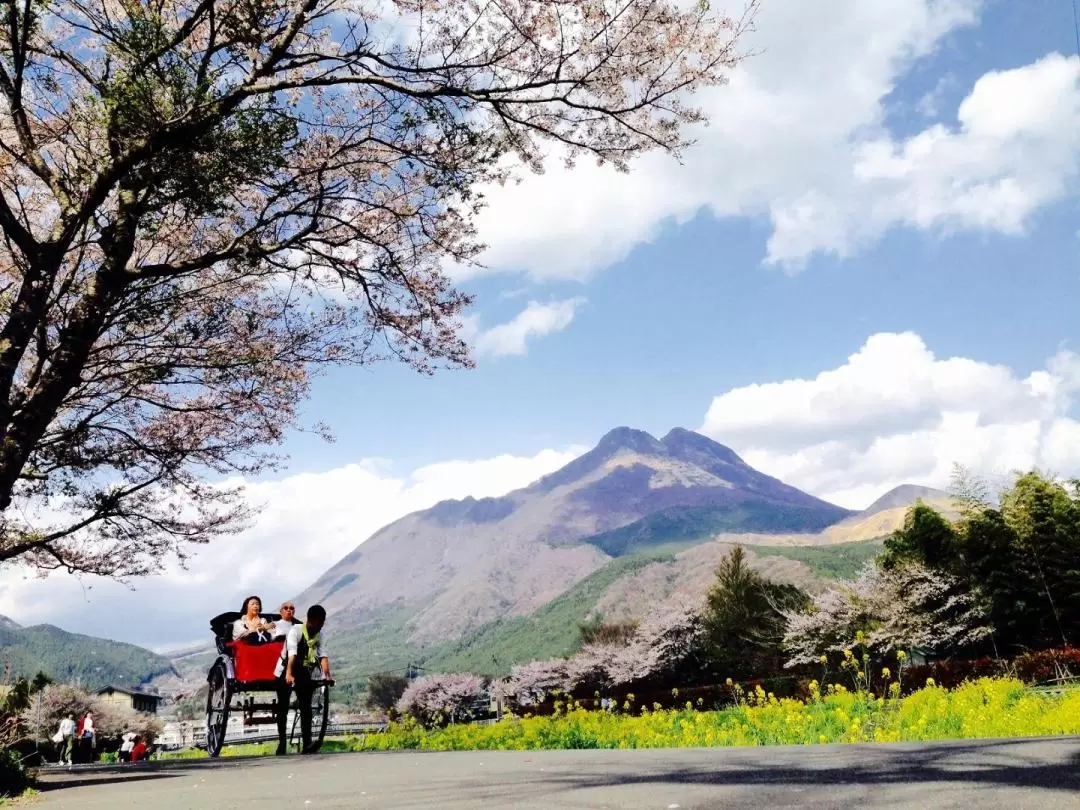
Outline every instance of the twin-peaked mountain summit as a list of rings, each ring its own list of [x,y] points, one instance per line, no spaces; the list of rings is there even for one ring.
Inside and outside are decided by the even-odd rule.
[[[589,595],[616,612],[634,610],[613,597],[621,576],[599,576],[621,560],[662,549],[683,552],[737,536],[757,543],[780,537],[784,543],[818,544],[858,538],[859,527],[872,513],[854,513],[812,496],[750,467],[733,450],[694,432],[679,428],[658,439],[643,431],[620,427],[608,432],[593,449],[531,485],[501,497],[448,501],[409,515],[381,529],[318,578],[298,599],[301,603],[322,602],[338,627],[353,635],[357,656],[393,655],[395,645],[406,644],[410,651],[472,637],[516,617],[527,617],[563,598],[584,580],[607,583],[605,592]],[[915,500],[899,491],[883,500],[877,513],[893,512]],[[920,489],[911,491],[932,499],[944,494]],[[843,530],[838,538],[829,536],[831,527]]]

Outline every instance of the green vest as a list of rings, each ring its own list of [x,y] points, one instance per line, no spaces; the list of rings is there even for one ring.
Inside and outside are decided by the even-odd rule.
[[[305,648],[303,658],[303,665],[309,667],[314,666],[316,662],[316,650],[320,644],[320,633],[310,637],[306,623],[302,625],[302,633]]]

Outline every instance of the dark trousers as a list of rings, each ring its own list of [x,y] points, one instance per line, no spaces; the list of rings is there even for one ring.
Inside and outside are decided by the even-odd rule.
[[[277,717],[277,724],[279,743],[279,750],[284,751],[287,744],[287,735],[288,731],[287,727],[289,704],[292,689],[287,685],[283,676],[278,678],[277,689],[277,700],[278,704]]]
[[[290,688],[286,683],[283,675],[278,681],[277,699],[278,703],[277,723],[278,727],[279,748],[284,749],[287,743],[287,726],[289,702],[291,693],[295,688],[300,719],[303,751],[311,746],[312,719],[312,699],[314,691],[314,685],[309,671],[299,666],[294,672],[294,687]]]

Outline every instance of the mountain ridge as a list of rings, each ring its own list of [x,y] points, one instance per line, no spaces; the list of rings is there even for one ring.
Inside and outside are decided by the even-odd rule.
[[[147,683],[156,677],[176,672],[169,658],[136,645],[67,631],[50,624],[23,626],[6,617],[0,617],[0,665],[10,664],[12,677],[31,678],[40,670],[57,682],[78,682],[91,690],[107,685],[135,686]]]
[[[608,562],[612,554],[589,538],[619,529],[656,514],[706,516],[701,531],[752,529],[765,532],[816,531],[854,514],[753,469],[731,449],[693,431],[675,427],[660,439],[635,428],[619,427],[605,433],[592,449],[528,485],[496,498],[446,500],[406,516],[379,530],[330,567],[296,598],[303,603],[320,602],[347,623],[364,623],[394,604],[410,605],[409,643],[423,645],[456,638],[499,617],[529,615]]]

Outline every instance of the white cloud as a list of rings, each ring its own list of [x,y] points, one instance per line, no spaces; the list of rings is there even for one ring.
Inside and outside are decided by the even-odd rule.
[[[936,358],[918,335],[883,333],[874,335],[840,367],[820,372],[814,379],[797,379],[736,388],[713,399],[700,431],[735,448],[752,465],[787,482],[845,506],[862,508],[891,487],[904,483],[947,486],[954,461],[991,477],[1035,466],[1061,474],[1080,474],[1080,423],[1068,415],[1080,387],[1080,357],[1064,351],[1051,358],[1044,367],[1023,377],[1008,367],[966,358]]]
[[[525,270],[537,278],[580,277],[624,258],[635,245],[654,239],[665,220],[686,221],[706,206],[718,217],[768,216],[774,225],[766,259],[794,269],[816,251],[848,255],[896,225],[937,229],[982,228],[1017,233],[1034,210],[1060,197],[1073,177],[1078,143],[1076,61],[1054,55],[1023,69],[986,74],[959,108],[956,130],[937,124],[906,140],[895,141],[884,125],[886,99],[916,60],[932,52],[951,31],[976,22],[980,0],[835,0],[824,14],[820,5],[802,0],[772,0],[762,5],[756,31],[744,45],[763,50],[736,69],[729,85],[695,96],[712,118],[681,166],[660,154],[645,156],[627,176],[585,161],[567,171],[553,152],[545,174],[487,190],[490,204],[478,221],[481,237],[490,247],[481,260],[494,271]]]
[[[898,225],[946,231],[965,229],[1020,235],[1034,211],[1063,197],[1076,176],[1080,154],[1080,60],[1053,54],[1027,67],[987,74],[980,78],[957,112],[959,127],[954,130],[939,123],[900,143],[887,136],[865,141],[854,149],[855,162],[846,180],[812,190],[789,205],[773,209],[775,231],[769,242],[769,258],[779,262],[799,261],[814,251],[831,251],[843,257],[880,237],[889,228]]]
[[[524,486],[567,463],[584,449],[574,447],[563,450],[545,450],[531,457],[504,455],[485,460],[440,462],[420,468],[405,476],[395,477],[385,472],[385,463],[366,461],[323,472],[296,474],[278,481],[249,484],[249,500],[263,507],[256,524],[242,535],[219,540],[199,550],[186,571],[171,567],[166,573],[135,582],[136,591],[100,578],[77,579],[60,573],[41,580],[19,568],[6,567],[0,575],[0,612],[24,624],[51,622],[72,631],[127,640],[160,647],[208,638],[208,620],[219,612],[238,609],[243,596],[257,592],[270,607],[302,590],[320,574],[381,527],[409,513],[450,498],[497,496]]]
[[[480,329],[475,319],[466,320],[465,337],[471,340],[478,354],[489,356],[524,355],[530,338],[543,336],[566,329],[572,321],[578,308],[585,303],[585,299],[578,297],[544,304],[531,300],[524,309],[510,321],[484,330]]]

